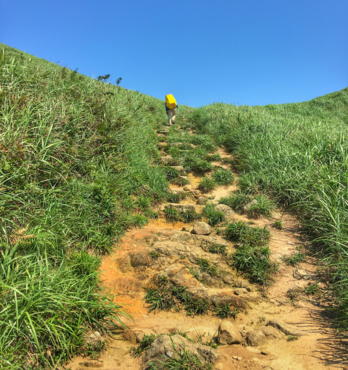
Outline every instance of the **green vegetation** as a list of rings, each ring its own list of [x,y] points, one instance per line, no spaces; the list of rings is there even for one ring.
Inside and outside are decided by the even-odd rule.
[[[0,160],[0,218],[1,222],[0,253],[0,330],[2,334],[0,344],[0,368],[20,369],[25,362],[30,367],[42,368],[63,363],[73,355],[87,351],[83,338],[88,331],[98,331],[105,336],[116,326],[122,326],[122,316],[126,315],[125,310],[99,291],[99,277],[100,255],[108,253],[127,228],[147,224],[147,217],[157,216],[150,208],[166,196],[167,188],[166,174],[160,166],[152,167],[152,161],[159,157],[154,129],[163,116],[163,102],[147,96],[83,76],[78,73],[15,50],[1,44],[0,49],[0,146],[2,154]]]
[[[254,201],[250,206],[248,210],[248,214],[250,217],[254,217],[256,218],[262,215],[263,216],[269,218],[271,218],[272,215],[272,211],[276,208],[275,203],[266,196],[261,194],[262,195],[257,195],[254,197]]]
[[[221,185],[228,185],[232,184],[234,180],[234,176],[232,172],[230,170],[226,170],[222,168],[218,168],[212,175],[212,177],[216,183],[216,184]]]
[[[225,255],[227,254],[226,250],[226,246],[224,245],[219,245],[213,244],[215,245],[210,246],[208,250],[209,250],[210,253],[214,253],[218,254]]]
[[[239,184],[244,193],[254,194],[263,191],[277,201],[279,206],[291,208],[299,218],[306,232],[312,235],[316,242],[316,250],[323,262],[330,268],[333,297],[333,308],[336,312],[335,320],[340,330],[348,331],[348,260],[346,254],[346,242],[348,238],[348,204],[347,200],[348,178],[348,87],[346,89],[305,102],[293,104],[258,106],[252,107],[215,104],[198,109],[192,112],[190,119],[197,134],[210,135],[215,139],[217,145],[224,145],[234,156],[233,166],[242,174]]]
[[[213,204],[209,204],[205,206],[203,210],[203,215],[207,217],[208,219],[208,223],[210,226],[214,226],[221,223],[221,222],[225,221],[225,216],[223,212],[215,210],[215,205]]]
[[[266,227],[262,228],[248,226],[246,222],[241,221],[237,221],[239,222],[230,223],[227,227],[225,231],[225,235],[228,240],[234,241],[252,246],[262,246],[267,245],[271,237],[270,232]]]
[[[205,177],[200,181],[199,187],[198,187],[201,191],[202,193],[206,193],[211,191],[216,187],[216,183],[213,178]]]
[[[279,220],[276,220],[273,224],[272,226],[277,229],[280,230],[284,229],[283,228],[283,222]]]
[[[252,199],[250,195],[244,193],[239,191],[233,193],[232,196],[224,198],[220,198],[219,203],[222,204],[228,205],[230,207],[234,210],[238,212],[243,210],[244,206],[251,202]]]
[[[283,257],[283,261],[288,265],[294,266],[298,266],[299,262],[305,262],[306,258],[306,254],[300,251],[298,252],[297,252],[288,257]]]
[[[239,271],[243,272],[250,280],[261,285],[270,285],[271,280],[271,276],[278,270],[278,265],[274,263],[269,260],[270,251],[268,246],[262,247],[252,247],[248,245],[244,245],[239,247],[236,252],[232,255],[230,261],[229,259],[229,264],[234,267]]]

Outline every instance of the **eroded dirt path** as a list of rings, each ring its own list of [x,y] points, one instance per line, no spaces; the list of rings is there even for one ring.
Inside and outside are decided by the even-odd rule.
[[[263,289],[246,281],[232,269],[220,255],[209,252],[209,245],[224,244],[230,254],[235,250],[234,246],[216,234],[216,227],[209,236],[191,234],[193,223],[167,222],[163,213],[166,204],[159,206],[160,217],[142,229],[130,230],[116,247],[114,253],[104,258],[101,266],[104,288],[117,295],[116,302],[126,306],[135,321],[127,320],[128,330],[116,334],[114,338],[108,341],[107,350],[94,361],[86,358],[76,358],[66,367],[73,370],[97,368],[110,369],[144,369],[141,358],[133,358],[129,353],[130,348],[142,339],[144,334],[153,334],[171,333],[177,330],[186,331],[191,338],[202,334],[207,340],[217,336],[219,326],[222,320],[218,317],[210,315],[187,316],[184,311],[176,312],[159,311],[148,313],[148,306],[143,299],[145,294],[144,287],[157,286],[159,277],[165,275],[179,286],[185,286],[198,296],[220,302],[232,302],[232,306],[239,307],[240,312],[235,319],[228,319],[241,334],[244,340],[241,344],[221,345],[216,348],[221,356],[215,365],[217,369],[230,370],[245,369],[302,370],[343,369],[344,365],[340,353],[334,348],[338,343],[325,312],[325,303],[320,295],[294,294],[291,301],[288,291],[296,285],[302,290],[310,284],[318,283],[316,260],[309,258],[297,267],[287,266],[282,258],[291,255],[307,242],[306,238],[296,220],[293,216],[275,211],[271,219],[264,218],[252,219],[245,214],[233,213],[230,219],[252,222],[252,226],[267,227],[271,232],[270,248],[273,260],[279,262],[279,270],[274,276],[274,282],[269,288]],[[276,339],[268,339],[260,345],[251,345],[245,342],[248,333],[264,327],[267,322],[274,319],[292,326],[303,334],[296,340],[288,341],[289,337],[282,331]],[[211,279],[204,285],[187,272],[190,267],[195,266],[196,258],[207,258],[229,273],[222,279]],[[190,187],[170,186],[173,192],[186,193],[186,198],[179,202],[183,206],[193,206],[197,213],[201,213],[204,206],[196,203],[200,195],[197,189],[201,177],[188,173]],[[219,198],[228,196],[238,189],[236,180],[232,185],[219,187],[204,196],[209,197],[213,203],[218,204]],[[281,230],[272,227],[273,222],[281,218],[285,227]],[[230,157],[223,149],[219,149],[220,157]],[[160,256],[154,260],[148,253],[157,252]],[[324,293],[325,285],[319,282],[320,294]],[[229,166],[220,162],[212,163],[228,169]]]

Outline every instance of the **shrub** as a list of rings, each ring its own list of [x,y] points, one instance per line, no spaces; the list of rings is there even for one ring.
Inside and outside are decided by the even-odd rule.
[[[268,218],[272,218],[272,211],[276,208],[274,202],[264,195],[256,195],[254,198],[256,202],[251,204],[249,209],[248,212],[249,216],[254,217],[264,216]]]
[[[270,232],[266,227],[262,228],[248,226],[245,222],[239,221],[234,223],[230,223],[227,227],[225,231],[225,235],[228,240],[233,241],[239,242],[243,244],[247,244],[251,246],[262,246],[267,245],[271,237]]]
[[[199,186],[198,188],[204,193],[206,193],[213,190],[215,188],[216,184],[213,178],[204,177],[200,182]]]
[[[240,271],[246,274],[252,281],[261,285],[270,285],[271,279],[271,275],[277,271],[278,267],[277,263],[270,262],[269,257],[270,251],[268,246],[264,247],[252,247],[248,245],[243,246],[239,247],[232,257],[231,265]]]
[[[251,202],[252,198],[250,196],[239,191],[234,193],[230,197],[220,198],[219,203],[227,205],[237,212],[242,210],[247,204]]]
[[[234,176],[232,172],[231,171],[220,168],[213,173],[212,177],[218,185],[228,185],[232,184],[234,180]]]
[[[203,214],[208,218],[208,224],[212,226],[214,226],[224,221],[225,221],[225,215],[223,212],[215,210],[215,205],[213,204],[209,204],[205,206],[203,210]]]

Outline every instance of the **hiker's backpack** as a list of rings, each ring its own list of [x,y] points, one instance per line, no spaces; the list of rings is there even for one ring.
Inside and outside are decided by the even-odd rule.
[[[173,109],[177,107],[177,103],[173,95],[171,94],[169,94],[165,96],[165,103],[168,109]]]

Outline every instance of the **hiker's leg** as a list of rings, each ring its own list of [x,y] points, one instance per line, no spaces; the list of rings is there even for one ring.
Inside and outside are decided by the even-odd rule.
[[[168,109],[167,114],[168,112],[168,125],[171,126],[172,122],[172,118],[173,112],[172,110]]]
[[[177,112],[176,109],[173,109],[172,112],[173,112],[173,116],[171,121],[173,125],[175,122],[175,117]]]

